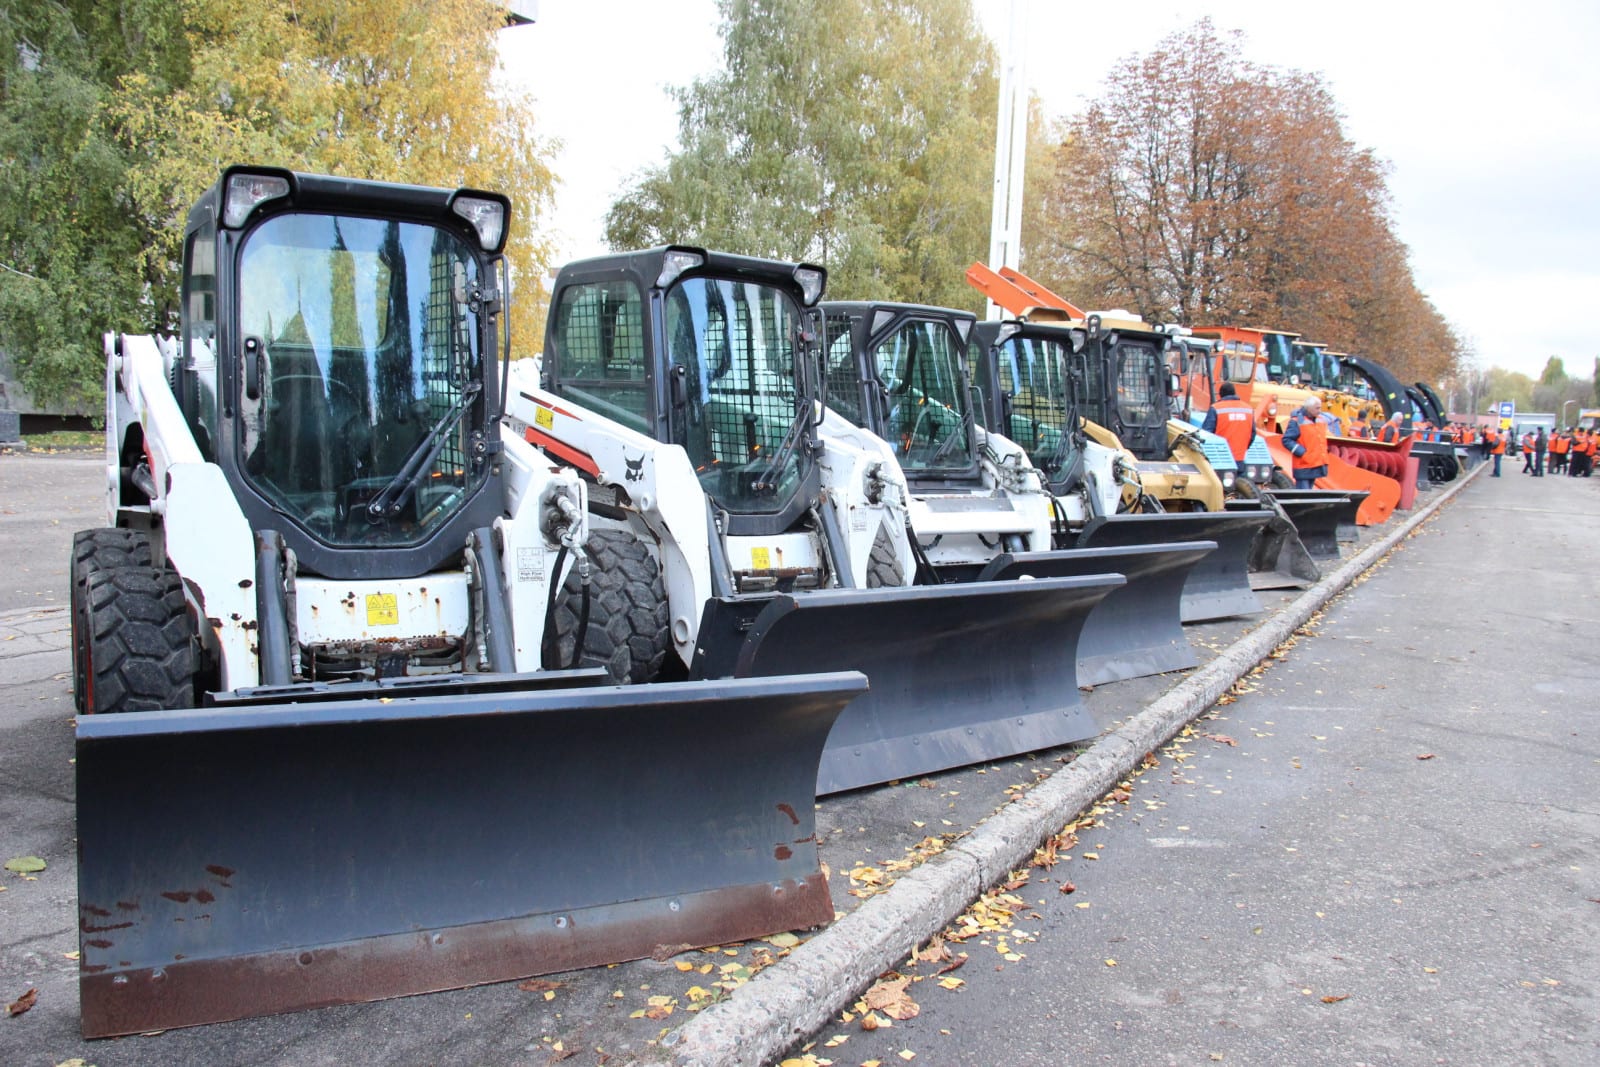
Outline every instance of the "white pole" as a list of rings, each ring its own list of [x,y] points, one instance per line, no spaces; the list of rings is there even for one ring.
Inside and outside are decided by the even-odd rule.
[[[991,239],[988,261],[990,268],[997,270],[1004,266],[1018,268],[1020,261],[1020,234],[1025,172],[1028,111],[1025,72],[1025,28],[1028,0],[1011,0],[1008,34],[1000,65],[994,180],[992,192]],[[987,302],[987,318],[992,321],[1002,317],[1000,308],[992,300]]]

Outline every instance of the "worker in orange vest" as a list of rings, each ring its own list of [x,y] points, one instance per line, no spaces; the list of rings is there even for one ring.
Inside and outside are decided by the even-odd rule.
[[[1243,464],[1246,452],[1256,435],[1254,424],[1254,413],[1251,405],[1237,398],[1237,390],[1232,382],[1223,382],[1218,391],[1219,398],[1208,411],[1202,424],[1202,429],[1217,434],[1227,441],[1231,452],[1236,462]]]
[[[1506,442],[1507,432],[1491,427],[1485,431],[1484,440],[1493,457],[1494,467],[1492,477],[1501,477],[1501,466],[1503,457],[1506,451]]]
[[[1399,411],[1394,411],[1378,432],[1378,441],[1386,443],[1398,443],[1402,435],[1403,414]]]
[[[1600,432],[1592,431],[1586,435],[1582,476],[1587,477],[1591,476],[1595,463],[1596,452],[1600,450]]]
[[[1315,481],[1328,474],[1327,424],[1321,420],[1321,399],[1313,395],[1291,417],[1282,436],[1282,444],[1292,455],[1293,473],[1297,489],[1315,489]]]
[[[1568,476],[1573,477],[1580,476],[1588,464],[1588,450],[1590,435],[1581,427],[1574,431],[1569,457]]]
[[[1551,436],[1549,444],[1550,460],[1550,474],[1565,473],[1571,444],[1571,439],[1565,431],[1558,431]]]

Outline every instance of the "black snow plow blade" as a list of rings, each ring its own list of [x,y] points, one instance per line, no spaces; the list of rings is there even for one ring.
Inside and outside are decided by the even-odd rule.
[[[1339,544],[1358,540],[1357,514],[1370,493],[1360,490],[1286,490],[1270,490],[1270,496],[1277,501],[1299,530],[1303,542],[1314,557],[1320,559],[1339,559]]]
[[[867,685],[859,673],[716,682],[397,698],[82,717],[77,728],[81,1020],[85,1037],[102,1037],[440,990],[642,957],[663,944],[714,944],[824,923],[834,915],[814,844],[814,781],[822,746],[840,710]]]
[[[1089,519],[1072,547],[1123,547],[1185,541],[1215,541],[1217,549],[1203,558],[1190,572],[1185,583],[1181,602],[1182,622],[1189,623],[1257,613],[1262,609],[1249,580],[1249,555],[1258,530],[1269,521],[1265,511],[1122,514]]]
[[[1419,479],[1424,479],[1428,482],[1443,484],[1454,480],[1461,472],[1461,464],[1455,452],[1455,445],[1451,442],[1427,442],[1419,439],[1413,441],[1411,453],[1419,458]]]
[[[715,598],[707,603],[692,672],[699,678],[783,675],[796,670],[860,669],[870,679],[870,691],[846,708],[829,736],[815,788],[823,795],[1079,741],[1099,733],[1079,698],[1076,662],[1080,632],[1095,604],[1124,581],[1119,574],[1099,574],[1094,577]]]
[[[1243,489],[1245,499],[1229,499],[1225,508],[1231,512],[1249,513],[1265,510],[1269,516],[1267,523],[1261,527],[1252,545],[1248,563],[1252,588],[1259,590],[1309,587],[1321,578],[1320,567],[1285,508],[1271,495],[1248,483],[1236,484],[1236,490]]]
[[[1181,597],[1190,570],[1217,546],[1212,541],[1143,546],[1094,548],[1038,553],[1001,554],[980,573],[979,581],[1008,579],[1080,576],[1114,571],[1124,575],[1127,584],[1110,592],[1090,613],[1079,640],[1077,668],[1079,685],[1095,685],[1194,667],[1199,661],[1182,628]]]

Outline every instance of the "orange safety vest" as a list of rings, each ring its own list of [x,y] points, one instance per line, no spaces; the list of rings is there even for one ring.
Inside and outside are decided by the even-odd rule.
[[[1316,419],[1299,419],[1299,441],[1304,449],[1304,455],[1293,456],[1293,466],[1295,470],[1323,467],[1327,465],[1327,425]]]
[[[1235,461],[1243,461],[1252,437],[1254,413],[1251,405],[1236,398],[1217,400],[1212,406],[1211,411],[1216,417],[1216,433],[1226,440]]]
[[[1549,450],[1553,455],[1565,455],[1568,451],[1568,439],[1563,435],[1556,435],[1550,439]]]
[[[1400,438],[1401,434],[1399,428],[1392,423],[1386,422],[1380,431],[1378,439],[1382,442],[1387,443],[1396,443]]]
[[[1503,455],[1506,451],[1506,435],[1493,430],[1486,432],[1485,441],[1492,445],[1491,453],[1495,455]]]
[[[1592,457],[1596,455],[1597,449],[1597,436],[1592,434],[1587,437],[1585,444],[1585,451],[1588,456]]]

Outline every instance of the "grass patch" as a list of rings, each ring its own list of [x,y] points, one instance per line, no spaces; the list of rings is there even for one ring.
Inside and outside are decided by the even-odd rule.
[[[94,448],[103,448],[105,439],[103,431],[83,430],[59,430],[43,433],[24,435],[24,443],[31,452],[48,452],[64,450],[76,451]]]

